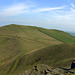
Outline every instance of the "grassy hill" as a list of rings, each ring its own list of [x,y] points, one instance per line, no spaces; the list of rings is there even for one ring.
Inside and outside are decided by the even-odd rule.
[[[27,69],[36,64],[44,63],[45,64],[52,66],[58,66],[65,64],[67,61],[69,65],[69,60],[70,62],[72,58],[74,58],[75,41],[75,38],[70,35],[69,34],[62,31],[55,30],[51,30],[38,27],[29,26],[25,26],[12,24],[13,25],[8,25],[1,27],[0,28],[0,75],[18,75],[19,72],[22,72]],[[56,62],[55,64],[52,62]],[[58,56],[62,55],[61,56],[61,57]],[[65,44],[68,43],[70,44]],[[61,65],[62,62],[63,64]]]
[[[40,32],[41,32],[56,39],[62,42],[67,43],[74,43],[75,45],[75,37],[74,37],[67,33],[62,31],[56,30],[52,30],[46,29],[38,28]]]
[[[9,25],[1,27],[0,28],[0,50],[1,48],[0,53],[0,61],[2,61],[2,63],[5,59],[8,60],[14,57],[14,56],[18,56],[26,52],[33,50],[38,49],[42,47],[44,47],[48,45],[56,44],[61,43],[61,42],[45,34],[40,32],[37,28],[38,27],[24,26],[19,25],[15,25],[11,24],[13,25]]]
[[[56,68],[63,67],[70,68],[72,60],[73,59],[75,59],[75,51],[74,53],[75,49],[75,45],[71,44],[57,44],[59,45],[54,45],[43,48],[38,50],[34,52],[29,53],[19,57],[15,60],[14,60],[12,64],[11,63],[7,66],[2,69],[0,73],[0,74],[5,75],[5,74],[10,75],[17,75],[24,72],[25,70],[29,69],[29,68],[34,66],[38,64],[46,64],[50,66],[51,67]],[[7,72],[4,72],[5,71]]]

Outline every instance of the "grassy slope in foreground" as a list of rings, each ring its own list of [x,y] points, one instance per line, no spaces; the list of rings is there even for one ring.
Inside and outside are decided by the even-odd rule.
[[[26,54],[28,52],[28,54],[32,54],[33,50],[35,50],[36,53],[36,50],[39,50],[41,47],[44,47],[49,45],[60,44],[60,43],[63,43],[61,41],[64,41],[64,42],[68,43],[67,41],[69,41],[71,39],[72,41],[69,42],[69,43],[75,43],[75,41],[74,40],[75,38],[72,37],[68,34],[63,32],[63,31],[61,35],[61,31],[58,31],[58,32],[56,30],[48,30],[49,29],[37,28],[37,27],[31,27],[32,26],[8,25],[8,26],[0,27],[0,48],[2,49],[0,50],[0,65],[1,67],[0,68],[3,68],[4,66],[7,66],[6,68],[3,69],[3,71],[2,70],[0,72],[1,75],[3,75],[3,72],[5,73],[4,75],[6,74],[7,71],[9,71],[9,70],[11,66],[14,65],[12,68],[11,71],[15,70],[16,68],[17,67],[17,70],[16,70],[17,72],[14,73],[17,74],[17,72],[19,72],[20,70],[19,67],[21,67],[22,72],[24,70],[26,69],[26,66],[28,68],[28,67],[31,62],[33,64],[35,61],[33,61],[34,59],[32,59],[33,58],[32,55],[31,58],[29,56],[27,56],[27,54]],[[20,58],[24,58],[22,57],[23,55],[26,55],[26,57],[24,57],[26,59],[25,61],[22,60],[20,62],[22,62],[19,64],[19,60]],[[37,59],[35,59],[37,62],[40,59],[37,57]],[[62,40],[62,38],[61,38],[63,34],[64,40]],[[58,35],[58,37],[56,37],[56,34]],[[67,37],[70,38],[70,39],[67,39]],[[24,63],[27,61],[27,64]],[[11,64],[15,62],[15,64]],[[23,65],[22,64],[25,64],[25,66]],[[14,61],[14,59],[17,59]],[[28,58],[29,60],[27,61]],[[43,61],[41,60],[40,62]],[[65,39],[67,39],[67,41]],[[30,63],[28,64],[28,62]],[[8,64],[10,65],[8,66]],[[53,33],[56,33],[56,34]],[[15,58],[18,57],[18,58]],[[19,67],[16,66],[19,66]],[[61,48],[59,47],[59,48]],[[36,54],[36,55],[38,55]],[[39,55],[39,56],[41,56]],[[13,59],[11,60],[11,59]],[[45,60],[47,60],[45,59]],[[33,60],[31,61],[31,60]],[[23,63],[21,64],[21,63]],[[58,34],[59,34],[59,35]],[[53,36],[52,35],[53,35]],[[60,37],[61,36],[61,37]],[[42,53],[41,53],[42,54]],[[55,54],[56,55],[56,54]],[[22,56],[21,56],[22,55]],[[49,55],[48,55],[49,56]],[[20,57],[21,56],[21,57]],[[34,56],[35,57],[35,56]],[[20,58],[19,57],[20,57]],[[28,57],[29,57],[29,58]],[[52,58],[52,57],[51,57]],[[30,59],[31,59],[31,60]],[[49,59],[50,60],[50,59]],[[51,60],[52,61],[52,60]],[[52,63],[52,62],[51,62]],[[46,63],[47,64],[47,63]],[[18,65],[19,64],[19,65]],[[11,73],[12,73],[12,72]]]
[[[29,65],[42,64],[46,64],[50,66],[57,67],[66,67],[70,68],[70,66],[73,58],[74,60],[75,56],[75,45],[69,44],[59,44],[61,45],[57,45],[49,46],[45,48],[39,50],[26,56],[24,56],[21,58],[21,62],[20,62],[18,67],[17,70],[17,71],[22,69],[23,65],[24,66],[24,70],[25,68],[26,70]]]
[[[18,66],[17,63],[15,62],[18,61],[18,59],[16,59],[16,61],[14,61],[15,64],[11,64],[3,69],[2,71],[2,75],[5,75],[3,74],[5,70],[6,71],[10,70],[9,69],[8,67],[10,66],[12,68],[9,73],[5,73],[7,75],[17,75],[23,72],[28,69],[32,66],[39,64],[46,64],[52,67],[56,67],[54,68],[59,67],[66,67],[70,68],[71,62],[73,58],[74,60],[75,56],[75,45],[71,44],[59,44],[57,45],[49,46],[45,48],[43,48],[39,50],[29,54],[25,55],[20,58],[19,57],[20,61],[18,63]],[[16,69],[15,66],[16,64],[17,66],[16,65]]]
[[[13,25],[9,25],[1,27],[0,28],[0,68],[2,68],[8,64],[14,61],[17,57],[22,55],[28,52],[32,52],[33,50],[40,49],[42,47],[49,46],[47,45],[57,44],[61,43],[61,42],[43,33],[38,30],[37,27],[26,26],[16,25],[15,25],[11,24]]]

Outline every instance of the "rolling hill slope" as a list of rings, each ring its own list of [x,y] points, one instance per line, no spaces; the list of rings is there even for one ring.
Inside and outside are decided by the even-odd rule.
[[[34,49],[43,47],[48,45],[57,44],[61,43],[61,42],[45,34],[40,32],[36,27],[25,26],[15,25],[11,24],[13,25],[9,25],[1,27],[0,28],[0,50],[1,48],[0,53],[0,61],[3,61],[4,59],[8,59],[17,55],[17,56],[23,53],[25,53],[23,52],[30,50],[28,51],[34,50]]]
[[[54,45],[43,48],[38,50],[34,52],[29,53],[19,57],[14,61],[12,62],[14,63],[11,63],[7,66],[2,69],[0,73],[0,74],[5,75],[5,74],[8,75],[19,75],[19,74],[24,72],[26,70],[38,64],[45,64],[49,65],[49,66],[54,68],[65,67],[70,68],[72,60],[73,59],[75,59],[75,45],[71,44],[56,44],[58,45]]]
[[[58,31],[58,30],[48,30],[49,29],[39,28],[39,27],[32,27],[32,26],[22,26],[22,25],[15,25],[15,24],[12,24],[12,25],[6,25],[6,26],[0,27],[0,69],[1,71],[0,71],[0,75],[8,75],[9,74],[9,75],[18,75],[19,72],[23,72],[25,69],[29,68],[34,65],[38,63],[44,63],[44,64],[48,64],[48,65],[51,64],[51,66],[55,65],[55,66],[58,65],[58,64],[52,64],[55,61],[59,60],[57,63],[59,63],[59,65],[61,64],[59,63],[61,61],[62,64],[62,61],[61,60],[59,60],[59,58],[55,60],[56,57],[59,57],[59,55],[62,55],[62,58],[61,59],[63,59],[63,62],[66,62],[70,60],[67,60],[68,58],[71,58],[72,59],[74,56],[73,54],[71,57],[70,56],[68,56],[66,54],[65,55],[62,55],[62,51],[63,51],[63,53],[65,53],[65,51],[66,51],[67,54],[67,51],[68,51],[68,54],[72,54],[72,52],[74,52],[75,47],[74,47],[75,45],[71,45],[71,44],[75,44],[75,38],[69,35],[69,34],[62,31]],[[63,56],[67,56],[65,59]],[[69,44],[65,44],[65,43],[69,43]],[[52,55],[51,52],[53,53]],[[69,48],[67,48],[69,46]],[[68,51],[68,49],[70,50]],[[58,52],[60,53],[58,54]],[[71,52],[72,49],[72,52]],[[51,61],[50,61],[51,58]],[[62,48],[62,47],[64,47]],[[49,51],[49,50],[51,50]],[[60,51],[60,50],[62,50]],[[45,54],[45,53],[47,53]],[[53,54],[55,54],[53,55]],[[69,45],[70,44],[70,45]],[[65,50],[66,49],[66,50]],[[50,53],[50,54],[49,53]],[[34,58],[35,57],[35,58]],[[53,58],[53,59],[52,58]],[[66,61],[65,61],[66,60]]]
[[[75,45],[75,37],[74,37],[67,33],[62,31],[56,30],[52,30],[46,29],[38,28],[39,31],[43,33],[56,39],[62,42],[67,43],[74,43]]]
[[[59,45],[55,45],[49,46],[45,48],[43,48],[37,51],[27,55],[24,55],[21,59],[20,57],[21,60],[19,64],[20,65],[16,67],[18,68],[14,71],[16,72],[21,71],[18,73],[23,72],[23,65],[25,70],[29,68],[28,67],[30,68],[30,66],[34,66],[38,64],[46,64],[50,66],[51,67],[56,68],[63,67],[70,68],[72,60],[73,59],[75,59],[75,45],[69,44],[57,44]]]

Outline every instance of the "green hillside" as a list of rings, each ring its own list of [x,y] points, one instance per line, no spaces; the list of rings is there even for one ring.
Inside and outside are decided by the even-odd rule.
[[[25,26],[12,24],[13,25],[8,25],[1,27],[0,28],[0,75],[18,75],[19,72],[22,72],[34,65],[37,64],[41,64],[39,63],[44,64],[42,63],[52,66],[61,66],[59,65],[63,66],[67,61],[69,65],[69,60],[70,62],[72,58],[74,58],[75,41],[75,38],[70,35],[69,34],[62,31],[55,30],[51,30],[38,27],[29,26]],[[55,65],[53,62],[55,62],[56,61]],[[58,56],[62,55],[61,56],[61,57]],[[70,44],[65,44],[68,43]],[[62,65],[60,64],[63,63]]]
[[[16,67],[18,68],[14,71],[16,72],[20,72],[18,71],[23,72],[25,71],[23,71],[23,67],[24,65],[24,70],[28,69],[28,66],[30,69],[30,66],[34,66],[38,64],[46,64],[50,66],[51,67],[55,68],[58,67],[56,68],[63,67],[70,68],[72,60],[73,59],[75,59],[75,51],[74,53],[75,49],[75,45],[67,44],[61,44],[59,45],[60,44],[57,45],[49,46],[45,48],[39,50],[33,53],[26,55],[19,59],[21,60],[19,64],[20,65]]]
[[[5,75],[5,74],[10,75],[17,75],[24,72],[25,70],[29,69],[29,68],[34,66],[38,64],[46,64],[50,66],[51,67],[56,68],[63,67],[70,68],[72,60],[73,59],[75,59],[75,51],[74,53],[75,49],[75,45],[71,44],[57,44],[59,45],[54,45],[43,48],[38,50],[34,52],[29,53],[19,57],[11,64],[11,63],[7,66],[2,69],[0,73],[0,74]],[[4,72],[5,71],[7,72]]]
[[[0,50],[1,48],[0,53],[0,61],[3,61],[4,59],[8,59],[12,57],[17,55],[17,56],[26,52],[27,50],[27,52],[33,50],[43,47],[48,45],[57,44],[61,43],[61,42],[45,34],[40,32],[37,28],[38,27],[24,26],[19,25],[15,25],[11,24],[13,25],[9,25],[1,27],[0,28]]]
[[[75,45],[75,37],[74,37],[67,33],[62,31],[56,30],[52,30],[46,29],[38,28],[39,31],[43,33],[56,39],[62,42],[67,43],[74,43]]]

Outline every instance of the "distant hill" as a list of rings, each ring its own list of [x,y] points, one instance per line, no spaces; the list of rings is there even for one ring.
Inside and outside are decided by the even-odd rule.
[[[26,26],[11,24],[12,25],[8,25],[1,27],[0,28],[0,68],[1,72],[0,70],[0,75],[18,75],[19,72],[22,72],[34,65],[37,64],[43,63],[51,66],[61,66],[59,65],[63,66],[67,62],[71,61],[72,58],[74,58],[75,41],[75,38],[73,37],[69,34],[65,32],[57,30],[54,30],[46,29],[38,27],[30,26]],[[56,62],[55,64],[52,62]],[[61,56],[61,57],[58,56],[62,55]],[[69,58],[71,59],[68,59]]]
[[[66,32],[73,36],[75,37],[75,32]]]

